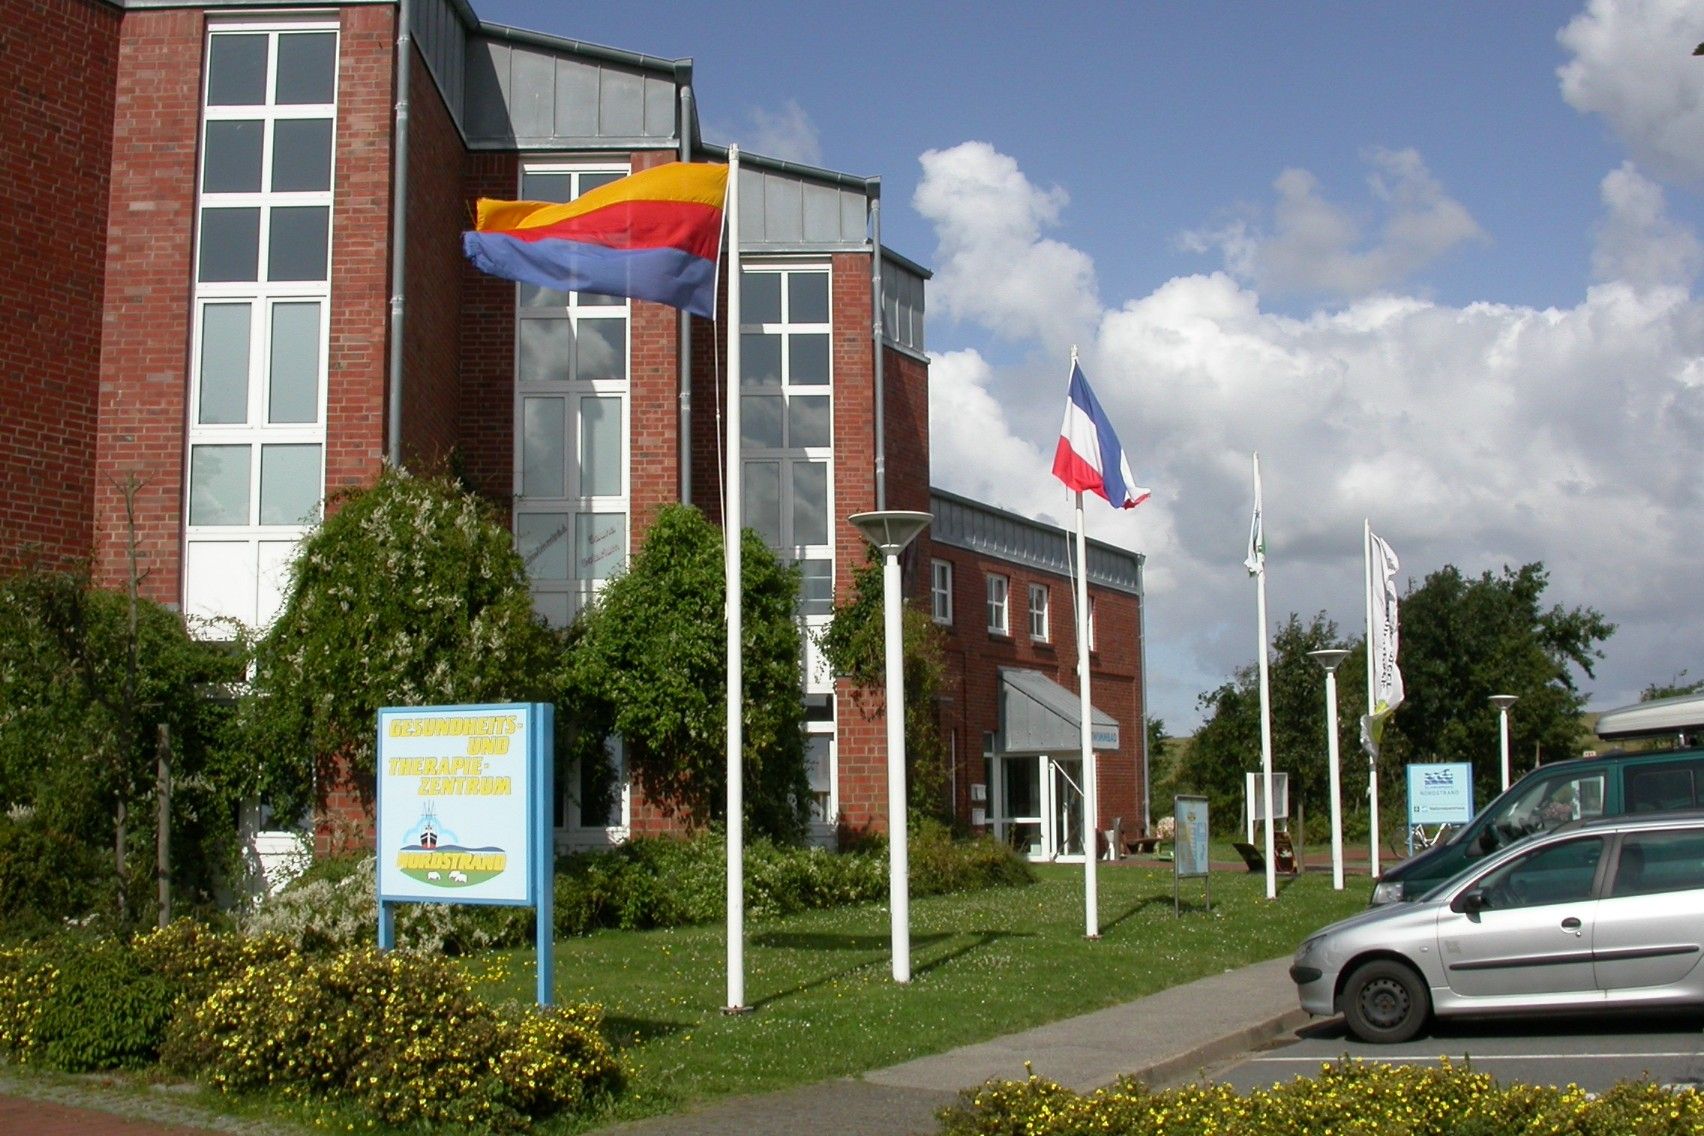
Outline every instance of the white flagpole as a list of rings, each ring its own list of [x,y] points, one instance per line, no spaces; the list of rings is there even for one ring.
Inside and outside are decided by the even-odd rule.
[[[1080,710],[1080,735],[1083,775],[1083,833],[1085,872],[1085,935],[1091,939],[1099,939],[1098,918],[1097,847],[1099,834],[1097,768],[1092,742],[1092,713],[1087,616],[1088,605],[1083,496],[1080,490],[1075,493],[1077,574],[1076,585],[1077,643]]]
[[[1374,622],[1374,573],[1371,544],[1370,521],[1364,518],[1363,550],[1364,554],[1366,605],[1367,709],[1369,717],[1373,712],[1377,695],[1375,668],[1376,664],[1373,632]],[[1379,813],[1377,768],[1377,754],[1368,753],[1368,792],[1370,827],[1370,875],[1376,879],[1380,874]],[[1368,732],[1371,737],[1372,725],[1369,721]]]
[[[1259,641],[1258,666],[1261,720],[1262,770],[1262,789],[1265,820],[1264,847],[1266,899],[1276,899],[1276,880],[1273,783],[1266,597],[1264,556],[1261,548],[1257,563],[1257,616],[1259,624]],[[1257,452],[1253,457],[1253,466],[1256,508],[1257,512],[1262,509],[1260,472]],[[1264,546],[1264,520],[1262,516],[1261,542]]]
[[[740,392],[740,348],[739,147],[728,147],[727,232],[726,418],[724,527],[727,646],[726,730],[727,734],[727,950],[728,962],[726,1014],[745,1011],[743,916],[743,676],[741,646],[742,516]]]

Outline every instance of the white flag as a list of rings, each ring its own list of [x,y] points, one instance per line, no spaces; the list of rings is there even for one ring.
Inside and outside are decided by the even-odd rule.
[[[1263,573],[1266,548],[1263,531],[1261,483],[1257,453],[1254,457],[1254,489],[1255,497],[1249,538],[1248,553],[1244,564],[1251,576]]]
[[[1361,739],[1368,753],[1377,756],[1384,725],[1405,696],[1398,660],[1399,638],[1398,602],[1396,578],[1400,565],[1391,545],[1368,530],[1369,626],[1367,630],[1367,645],[1373,700],[1369,713],[1362,720]]]

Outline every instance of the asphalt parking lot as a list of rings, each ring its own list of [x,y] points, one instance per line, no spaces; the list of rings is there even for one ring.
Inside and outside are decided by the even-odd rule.
[[[1572,1083],[1592,1092],[1603,1092],[1619,1081],[1647,1077],[1659,1083],[1704,1088],[1704,1010],[1688,1014],[1617,1014],[1610,1018],[1557,1017],[1437,1022],[1410,1043],[1372,1046],[1349,1037],[1340,1018],[1321,1019],[1256,1052],[1209,1070],[1205,1078],[1247,1091],[1319,1072],[1321,1065],[1349,1057],[1383,1062],[1438,1064],[1443,1058],[1490,1074],[1500,1081],[1564,1086]]]

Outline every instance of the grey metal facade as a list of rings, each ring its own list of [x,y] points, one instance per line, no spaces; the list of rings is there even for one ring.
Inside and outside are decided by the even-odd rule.
[[[1065,530],[937,489],[931,491],[932,521],[929,534],[931,542],[960,548],[1065,576],[1072,575],[1072,535]],[[1141,596],[1143,555],[1091,540],[1087,544],[1087,578],[1093,584]]]

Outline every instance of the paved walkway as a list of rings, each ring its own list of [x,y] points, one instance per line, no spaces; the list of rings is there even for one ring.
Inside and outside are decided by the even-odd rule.
[[[1305,1023],[1283,958],[1220,974],[1104,1010],[864,1074],[767,1094],[722,1099],[685,1113],[633,1122],[601,1130],[607,1136],[825,1136],[931,1136],[939,1130],[934,1114],[989,1078],[1023,1078],[1027,1069],[1084,1092],[1129,1074],[1156,1086],[1191,1078],[1201,1069]],[[293,1129],[205,1114],[163,1094],[156,1100],[89,1084],[51,1085],[9,1077],[0,1068],[0,1134],[23,1136],[192,1136],[214,1131],[250,1136],[294,1136]]]

